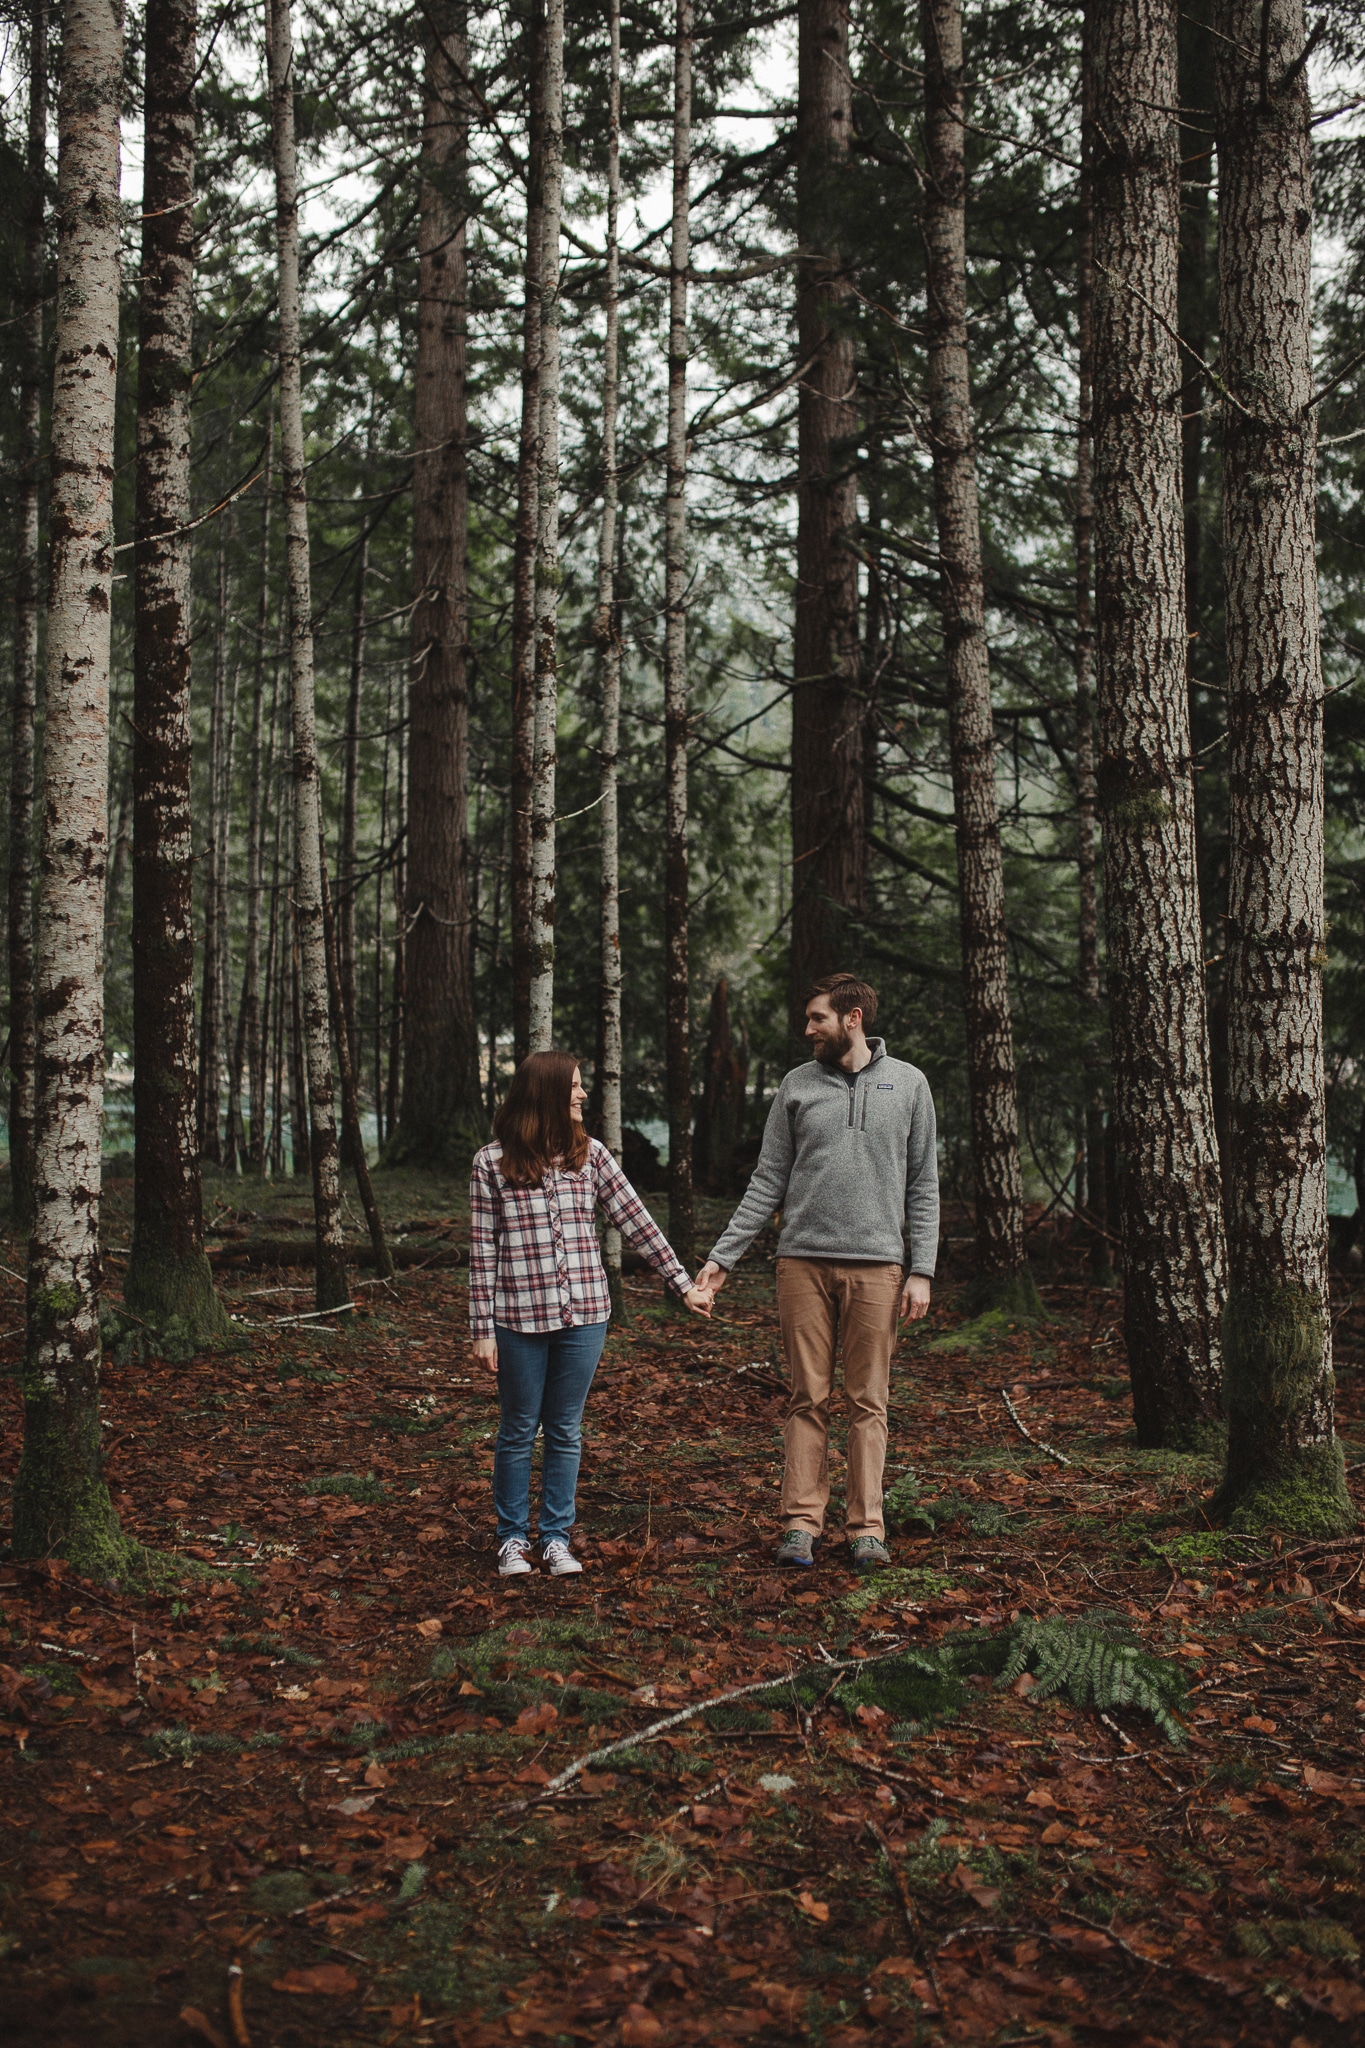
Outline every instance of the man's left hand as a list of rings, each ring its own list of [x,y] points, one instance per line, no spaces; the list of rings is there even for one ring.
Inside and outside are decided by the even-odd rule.
[[[931,1283],[928,1277],[912,1273],[906,1276],[900,1299],[900,1318],[915,1321],[924,1317],[929,1310],[931,1294]]]

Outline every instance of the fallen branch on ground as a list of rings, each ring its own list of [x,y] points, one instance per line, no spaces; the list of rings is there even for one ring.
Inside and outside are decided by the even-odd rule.
[[[1061,1465],[1068,1468],[1073,1465],[1073,1461],[1045,1442],[1034,1437],[1021,1419],[1009,1393],[1005,1388],[1000,1388],[1000,1395],[1014,1424],[1020,1433],[1028,1442],[1048,1455]]]

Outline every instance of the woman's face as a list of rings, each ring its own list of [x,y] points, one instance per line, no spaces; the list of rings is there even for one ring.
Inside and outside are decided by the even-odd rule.
[[[588,1100],[588,1093],[582,1084],[580,1070],[575,1066],[571,1086],[570,1111],[572,1120],[582,1122],[583,1104]]]

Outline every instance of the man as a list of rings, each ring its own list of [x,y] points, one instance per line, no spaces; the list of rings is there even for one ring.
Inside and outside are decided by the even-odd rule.
[[[743,1199],[697,1278],[698,1287],[715,1293],[776,1209],[784,1212],[777,1261],[777,1301],[790,1382],[781,1504],[786,1529],[776,1553],[779,1566],[810,1567],[828,1503],[828,1426],[836,1347],[841,1338],[848,1407],[846,1532],[853,1566],[865,1572],[890,1563],[881,1511],[890,1366],[898,1319],[926,1314],[936,1262],[939,1221],[935,1115],[928,1083],[919,1069],[888,1057],[883,1040],[865,1035],[876,1016],[877,992],[849,973],[815,981],[806,999],[806,1037],[815,1058],[785,1075],[769,1112],[760,1157]]]

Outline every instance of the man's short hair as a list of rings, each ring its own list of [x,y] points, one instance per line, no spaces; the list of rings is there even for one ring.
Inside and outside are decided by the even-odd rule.
[[[803,999],[803,1007],[819,997],[827,999],[829,1006],[841,1019],[854,1009],[861,1010],[865,1028],[875,1021],[878,1005],[877,992],[866,982],[849,973],[835,973],[817,979],[809,986]]]

